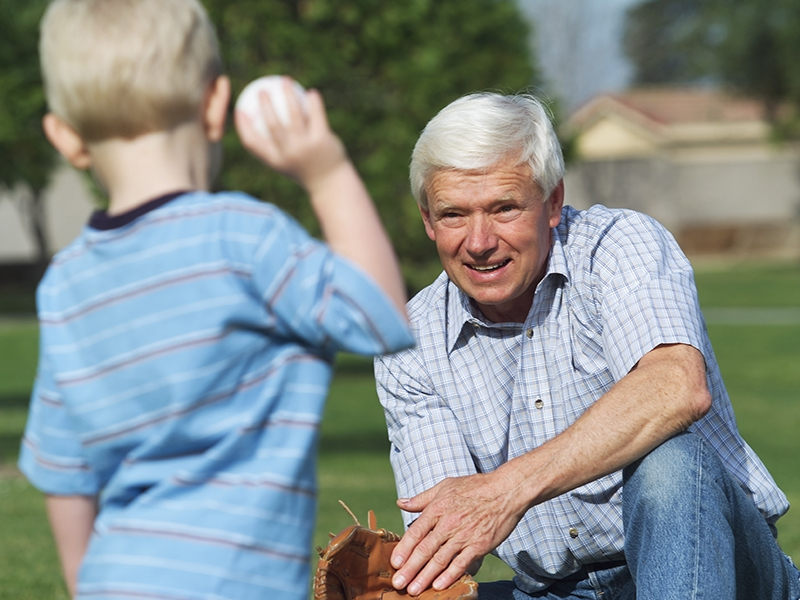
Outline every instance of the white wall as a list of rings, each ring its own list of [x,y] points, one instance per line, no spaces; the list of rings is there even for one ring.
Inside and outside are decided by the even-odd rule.
[[[90,195],[85,185],[82,175],[66,165],[61,165],[54,173],[51,181],[44,193],[45,226],[49,253],[55,253],[76,237],[94,209]],[[21,262],[33,261],[36,257],[36,245],[32,234],[23,214],[19,210],[22,196],[30,192],[19,187],[0,195],[0,263]]]

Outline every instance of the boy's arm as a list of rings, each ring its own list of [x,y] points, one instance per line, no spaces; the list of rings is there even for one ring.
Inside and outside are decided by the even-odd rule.
[[[89,496],[64,496],[46,495],[46,507],[67,587],[71,597],[75,597],[78,571],[89,542],[96,514],[96,498]]]
[[[245,115],[237,111],[236,118],[237,130],[244,146],[270,167],[296,180],[310,195],[312,207],[319,220],[326,240],[333,251],[349,259],[368,273],[392,300],[401,313],[405,314],[406,294],[395,253],[369,195],[338,137],[330,129],[321,95],[315,90],[306,91],[307,111],[302,108],[287,79],[285,83],[291,122],[286,126],[276,117],[266,93],[262,94],[262,111],[271,133],[269,137],[260,135]]]

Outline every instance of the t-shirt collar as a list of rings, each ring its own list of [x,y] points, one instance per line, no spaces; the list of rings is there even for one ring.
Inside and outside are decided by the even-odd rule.
[[[185,190],[181,190],[163,195],[148,201],[126,212],[114,215],[108,215],[107,211],[99,210],[95,211],[91,216],[87,226],[93,229],[103,231],[111,230],[119,228],[129,224],[144,215],[160,207],[174,199],[187,193]]]

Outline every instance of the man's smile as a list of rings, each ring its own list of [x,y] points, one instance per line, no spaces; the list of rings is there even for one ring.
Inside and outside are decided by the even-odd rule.
[[[467,265],[467,267],[473,270],[480,272],[489,272],[497,270],[507,265],[512,259],[506,259],[506,260],[494,265]]]

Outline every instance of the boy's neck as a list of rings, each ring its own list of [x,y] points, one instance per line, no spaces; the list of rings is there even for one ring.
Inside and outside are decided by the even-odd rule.
[[[108,215],[115,215],[130,211],[152,199],[171,192],[186,190],[208,190],[214,167],[214,149],[209,144],[199,123],[189,123],[170,130],[145,134],[130,140],[115,138],[90,144],[94,174],[109,195]]]

